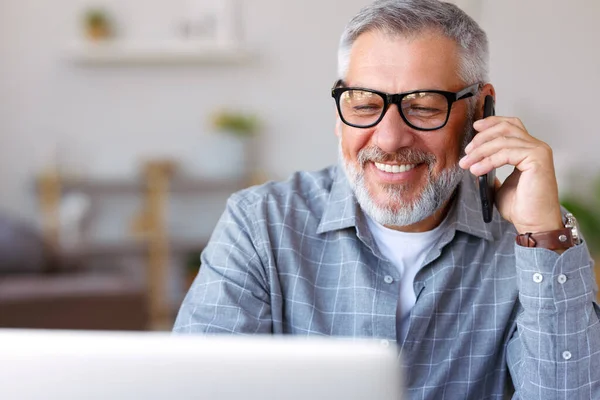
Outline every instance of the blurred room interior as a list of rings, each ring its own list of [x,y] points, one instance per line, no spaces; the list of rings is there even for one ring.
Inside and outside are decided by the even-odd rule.
[[[345,24],[368,0],[151,0],[57,0],[53,2],[0,0],[0,265],[0,327],[136,330],[170,330],[176,311],[200,265],[199,256],[223,210],[228,196],[244,187],[285,178],[297,170],[316,170],[336,162],[335,112],[329,91],[336,77],[337,43]],[[600,254],[600,167],[597,107],[600,90],[600,54],[598,50],[600,2],[588,0],[555,3],[544,0],[455,0],[488,32],[491,50],[491,80],[497,90],[497,114],[521,117],[530,133],[553,146],[562,202],[578,217],[592,253]],[[506,177],[511,170],[501,170],[498,176]]]

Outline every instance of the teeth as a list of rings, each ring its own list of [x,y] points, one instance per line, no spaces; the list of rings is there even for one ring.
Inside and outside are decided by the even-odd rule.
[[[376,168],[382,171],[383,171],[391,173],[400,173],[409,171],[414,168],[415,168],[416,165],[412,164],[406,165],[392,165],[380,163],[375,163]]]

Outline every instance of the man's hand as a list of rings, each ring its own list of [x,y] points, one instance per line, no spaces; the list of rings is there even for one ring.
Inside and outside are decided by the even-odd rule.
[[[564,228],[561,214],[556,177],[554,168],[552,150],[547,144],[531,136],[518,118],[511,118],[495,116],[476,121],[473,127],[479,132],[465,150],[466,156],[461,159],[459,165],[464,169],[469,169],[475,176],[480,176],[505,165],[511,165],[516,168],[501,186],[497,181],[495,204],[502,216],[513,224],[519,234],[530,232],[534,233]]]

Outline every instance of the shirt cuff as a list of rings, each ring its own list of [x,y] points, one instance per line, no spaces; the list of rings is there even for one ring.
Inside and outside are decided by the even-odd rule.
[[[597,290],[593,272],[593,266],[586,244],[582,243],[567,250],[561,255],[551,250],[540,248],[528,248],[515,244],[515,252],[517,272],[517,286],[519,290],[519,298],[523,306],[550,310],[565,309],[582,306],[593,301]]]

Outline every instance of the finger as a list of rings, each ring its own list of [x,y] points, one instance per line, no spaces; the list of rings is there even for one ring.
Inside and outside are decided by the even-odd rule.
[[[523,123],[520,119],[515,117],[495,116],[491,116],[486,118],[478,120],[474,122],[474,127],[479,131],[487,129],[492,127],[503,122],[505,122],[515,126],[516,127],[525,131],[527,131]]]
[[[525,126],[521,120],[519,118],[515,117],[505,117],[507,122],[508,122],[514,125],[522,130],[526,132],[528,132]]]
[[[466,169],[485,158],[505,149],[518,148],[522,148],[535,149],[535,144],[522,138],[505,136],[499,136],[476,147],[474,147],[458,162],[461,167]]]
[[[465,151],[468,154],[475,148],[479,147],[484,143],[492,140],[498,137],[512,137],[526,139],[532,142],[538,141],[525,131],[506,121],[501,121],[501,122],[476,134],[468,145],[466,146]]]
[[[472,164],[468,168],[473,175],[480,176],[488,173],[494,169],[496,169],[506,165],[511,165],[522,171],[523,167],[522,165],[532,152],[532,148],[514,147],[509,149],[505,148],[498,151],[483,158],[477,162]]]

